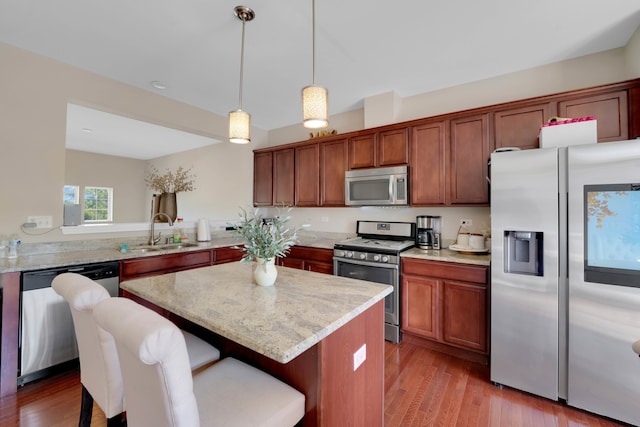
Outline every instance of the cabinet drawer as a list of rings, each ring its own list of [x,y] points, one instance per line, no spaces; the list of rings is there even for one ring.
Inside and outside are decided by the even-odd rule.
[[[482,266],[472,266],[468,265],[444,262],[419,260],[402,258],[402,273],[415,275],[436,277],[444,279],[455,280],[474,283],[487,284],[488,267]]]
[[[240,261],[244,253],[240,249],[236,249],[232,247],[223,247],[215,249],[215,253],[214,264],[220,264],[238,261]]]
[[[319,262],[333,263],[333,250],[329,249],[308,247],[302,246],[295,246],[291,248],[290,252],[286,257],[299,258],[306,260],[311,260]]]
[[[206,250],[204,251],[197,251],[171,254],[140,258],[122,260],[120,265],[121,269],[121,280],[125,280],[139,277],[172,272],[211,265],[213,261],[213,254],[212,250]]]

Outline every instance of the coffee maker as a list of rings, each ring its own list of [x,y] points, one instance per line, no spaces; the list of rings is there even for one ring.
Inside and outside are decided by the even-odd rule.
[[[441,216],[431,216],[423,215],[421,216],[417,216],[416,223],[416,246],[420,249],[433,249],[440,250],[440,232]]]

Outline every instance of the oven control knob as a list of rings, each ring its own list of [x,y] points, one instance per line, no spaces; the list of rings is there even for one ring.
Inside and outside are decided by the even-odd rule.
[[[380,255],[374,255],[373,260],[376,261],[380,261]]]
[[[346,255],[347,254],[343,251],[339,251],[338,253],[337,251],[337,255],[340,257],[345,257]]]
[[[382,262],[386,262],[385,263],[389,262],[389,257],[387,256],[383,256],[382,258]]]
[[[346,258],[352,258],[353,256],[353,252],[346,252],[346,255],[345,253]]]
[[[366,259],[366,255],[365,253],[361,253],[359,256],[360,259]]]

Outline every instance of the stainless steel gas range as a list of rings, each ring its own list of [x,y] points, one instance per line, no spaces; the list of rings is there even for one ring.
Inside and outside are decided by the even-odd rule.
[[[415,223],[401,222],[357,221],[357,237],[342,241],[334,245],[334,275],[376,282],[393,286],[394,291],[385,298],[385,339],[395,343],[399,342],[401,338],[400,329],[400,253],[414,246],[416,228]]]

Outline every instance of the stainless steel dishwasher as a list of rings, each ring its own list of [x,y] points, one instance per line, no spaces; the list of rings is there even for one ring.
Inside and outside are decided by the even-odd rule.
[[[71,312],[66,301],[51,288],[52,281],[57,275],[67,272],[74,272],[90,278],[105,287],[111,296],[117,296],[119,289],[119,261],[70,266],[23,272],[21,279],[20,309],[21,313],[20,330],[20,361],[18,379],[18,386],[64,369],[69,365],[77,363],[78,352]]]

